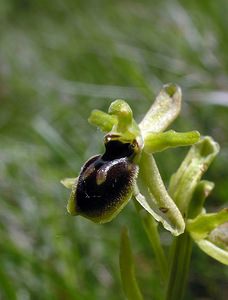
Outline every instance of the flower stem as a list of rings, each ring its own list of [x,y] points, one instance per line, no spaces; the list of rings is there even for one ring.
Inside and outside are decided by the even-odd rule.
[[[170,269],[168,282],[166,294],[166,300],[179,300],[183,299],[187,281],[188,277],[190,262],[192,250],[192,241],[187,231],[185,233],[176,238],[174,238],[172,246],[171,245]]]
[[[166,258],[163,249],[161,245],[160,239],[157,227],[158,225],[157,223],[151,215],[144,210],[143,210],[139,212],[143,225],[145,231],[147,235],[155,255],[159,268],[163,282],[167,279],[168,271],[168,267]]]
[[[143,300],[143,297],[137,282],[135,272],[133,254],[131,248],[128,232],[127,228],[123,228],[121,235],[120,251],[119,258],[120,271],[122,282],[123,288],[126,296],[128,300]]]

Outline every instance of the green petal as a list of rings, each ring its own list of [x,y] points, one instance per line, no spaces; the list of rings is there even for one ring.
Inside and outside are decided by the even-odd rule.
[[[117,118],[116,116],[112,116],[106,113],[99,110],[93,110],[90,115],[89,119],[88,120],[89,123],[101,129],[101,131],[106,132],[108,132],[112,130],[113,126],[117,124]]]
[[[187,146],[194,144],[199,141],[200,135],[198,131],[194,131],[182,133],[179,133],[172,130],[162,133],[150,133],[145,137],[144,144],[144,150],[147,152],[151,153],[163,151],[168,148],[174,147]]]

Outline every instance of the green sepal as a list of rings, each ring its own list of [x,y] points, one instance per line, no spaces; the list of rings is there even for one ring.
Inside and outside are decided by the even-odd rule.
[[[176,236],[182,234],[185,228],[185,223],[183,218],[178,208],[175,203],[171,198],[168,193],[165,187],[159,172],[155,161],[152,155],[144,152],[142,152],[140,163],[139,173],[135,193],[135,198],[157,221],[162,223],[165,229],[166,229]]]
[[[178,115],[180,111],[181,107],[182,94],[179,86],[172,83],[170,83],[163,86],[159,94],[156,98],[154,102],[149,110],[139,125],[142,133],[143,137],[152,132],[155,133],[164,131],[173,121]]]

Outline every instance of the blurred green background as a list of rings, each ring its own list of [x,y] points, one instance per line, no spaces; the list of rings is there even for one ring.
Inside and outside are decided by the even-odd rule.
[[[228,0],[176,1],[153,0],[123,1],[111,0],[107,1],[45,0],[1,0],[0,5],[0,299],[18,300],[41,299],[107,299],[111,300],[124,299],[121,287],[118,265],[119,241],[121,226],[128,225],[137,267],[137,274],[145,299],[159,300],[161,296],[157,267],[147,239],[132,204],[128,205],[114,221],[105,225],[96,225],[82,218],[73,218],[67,215],[65,208],[69,193],[59,182],[63,177],[76,177],[83,162],[93,155],[102,152],[102,134],[86,122],[90,112],[94,108],[106,110],[113,99],[123,98],[132,106],[136,120],[140,121],[163,84],[169,82],[175,82],[183,88],[183,110],[172,127],[180,131],[197,129],[204,135],[210,135],[221,144],[221,152],[205,177],[216,182],[216,187],[207,203],[208,211],[217,210],[224,206],[228,196],[228,87],[228,34]],[[228,269],[204,254],[195,245],[186,299],[212,299],[225,300],[228,296]],[[168,150],[156,156],[163,177],[166,182],[185,156],[187,149]],[[170,238],[169,234],[161,231],[163,244],[168,245]]]

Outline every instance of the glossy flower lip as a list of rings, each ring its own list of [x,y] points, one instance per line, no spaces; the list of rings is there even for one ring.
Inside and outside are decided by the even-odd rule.
[[[106,152],[102,155],[97,155],[91,158],[85,163],[75,184],[70,200],[71,204],[67,206],[69,213],[75,215],[81,215],[97,223],[103,223],[111,221],[122,209],[127,204],[131,197],[138,172],[138,166],[133,161],[136,154],[137,148],[135,143],[123,143],[117,140],[107,137],[105,141]]]

